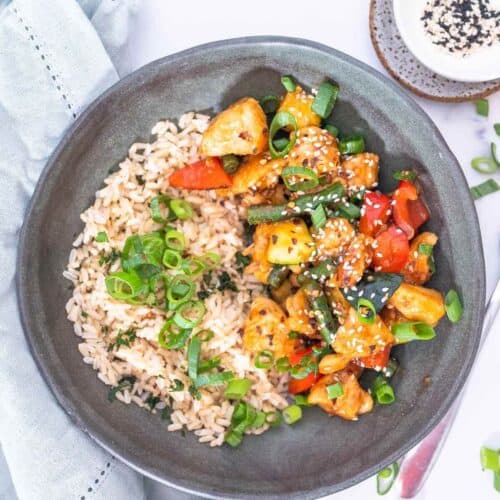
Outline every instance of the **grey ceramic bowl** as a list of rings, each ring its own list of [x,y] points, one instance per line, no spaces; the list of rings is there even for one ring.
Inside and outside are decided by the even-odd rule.
[[[393,462],[426,435],[444,415],[467,378],[478,344],[484,304],[484,274],[480,235],[475,210],[460,167],[433,123],[405,92],[368,66],[325,46],[303,40],[265,37],[230,40],[197,47],[152,63],[125,78],[98,98],[69,129],[48,163],[31,202],[20,240],[18,267],[18,296],[26,335],[41,372],[62,407],[82,430],[119,458],[144,473],[170,485],[207,496],[289,498],[315,498],[351,486]],[[381,154],[381,186],[387,190],[395,185],[390,172],[408,166],[417,170],[433,215],[427,227],[441,236],[436,254],[438,272],[430,285],[444,291],[455,287],[464,298],[464,317],[457,326],[443,319],[434,342],[411,343],[396,349],[402,368],[393,381],[398,400],[392,406],[379,406],[355,423],[332,418],[317,409],[307,409],[304,419],[292,427],[283,426],[258,437],[246,439],[239,449],[224,447],[213,449],[198,443],[191,434],[169,433],[159,418],[136,407],[107,402],[107,389],[89,366],[84,365],[77,349],[78,340],[65,316],[65,304],[72,293],[62,275],[74,237],[83,227],[78,215],[91,204],[109,170],[125,157],[130,143],[148,139],[152,125],[161,118],[174,118],[189,110],[217,111],[242,96],[260,96],[282,92],[279,76],[290,73],[308,87],[317,87],[326,77],[338,81],[342,93],[331,118],[344,134],[361,132],[366,136],[367,149]]]

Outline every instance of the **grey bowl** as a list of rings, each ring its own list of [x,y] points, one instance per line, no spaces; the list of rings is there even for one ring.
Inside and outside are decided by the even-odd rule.
[[[30,205],[20,240],[17,276],[18,296],[26,336],[42,374],[59,402],[80,428],[106,449],[143,473],[183,490],[216,497],[313,498],[338,491],[365,479],[404,454],[437,424],[461,389],[473,362],[478,344],[483,313],[485,283],[480,234],[475,209],[459,165],[433,123],[404,91],[369,67],[331,48],[303,40],[272,37],[257,37],[224,41],[197,47],[151,63],[116,84],[95,101],[71,127],[55,151],[41,177]],[[464,317],[457,326],[443,319],[435,341],[408,344],[396,349],[402,368],[394,380],[397,403],[376,409],[355,423],[331,418],[317,409],[307,409],[305,418],[293,427],[283,426],[255,438],[248,438],[236,451],[227,447],[213,449],[198,443],[193,436],[167,432],[159,418],[136,407],[106,401],[107,390],[90,367],[83,364],[64,306],[71,293],[62,275],[74,236],[83,228],[78,215],[93,202],[94,194],[112,167],[125,157],[130,143],[148,139],[151,127],[158,119],[176,117],[188,110],[216,111],[245,95],[261,96],[282,91],[279,76],[290,73],[306,86],[317,87],[326,76],[339,82],[342,92],[331,119],[344,133],[363,132],[369,149],[382,155],[381,186],[387,190],[395,185],[390,173],[405,166],[417,169],[433,216],[427,227],[441,236],[436,256],[438,273],[430,285],[444,291],[454,286],[464,299]],[[425,377],[431,377],[430,385],[423,382]]]

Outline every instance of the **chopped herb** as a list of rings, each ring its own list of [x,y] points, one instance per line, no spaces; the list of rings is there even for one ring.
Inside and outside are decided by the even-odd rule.
[[[193,385],[190,385],[189,390],[189,392],[194,399],[199,400],[201,399],[201,394],[197,388]]]
[[[136,175],[136,180],[139,185],[142,186],[146,183],[145,182],[144,178],[140,175]]]
[[[83,318],[87,318],[88,317],[88,313],[84,311],[81,311],[81,315]]]
[[[98,232],[95,238],[95,241],[99,243],[108,242],[109,242],[109,240],[106,232],[102,231]]]
[[[227,272],[223,271],[220,275],[218,279],[219,279],[219,283],[217,287],[218,290],[221,291],[229,290],[237,292],[239,290],[238,289]]]
[[[112,351],[114,347],[118,348],[122,346],[130,347],[132,343],[136,340],[137,336],[136,335],[136,329],[130,328],[124,331],[120,330],[119,331],[114,343],[110,343],[108,347],[108,351]]]
[[[108,253],[102,252],[101,251],[101,256],[99,260],[99,265],[110,264],[114,263],[117,259],[121,257],[121,253],[119,250],[113,249]]]
[[[161,415],[161,420],[166,420],[170,421],[171,409],[170,407],[165,407],[161,412],[160,417]]]
[[[136,381],[136,376],[124,376],[119,382],[117,386],[111,388],[108,394],[108,401],[113,402],[116,398],[116,394],[126,389],[132,389]]]
[[[103,325],[102,327],[101,325],[101,332],[105,334],[108,334],[109,332],[109,327],[107,325]]]
[[[493,125],[496,135],[499,136],[500,136],[500,123],[496,123]]]
[[[242,273],[245,267],[249,265],[251,261],[251,257],[243,255],[241,252],[237,252],[235,257],[237,266],[236,267],[240,274]]]
[[[170,391],[173,392],[178,392],[184,390],[184,383],[181,381],[177,379],[174,379],[173,384],[174,385],[170,387]]]
[[[479,99],[475,101],[476,111],[476,113],[481,116],[487,117],[489,113],[489,103],[487,99]]]
[[[495,179],[489,179],[488,180],[478,185],[471,188],[470,189],[471,194],[474,200],[476,200],[482,197],[493,193],[500,190],[500,187]]]
[[[212,271],[209,271],[203,275],[202,279],[204,283],[207,287],[210,287],[212,279]]]
[[[210,295],[215,292],[212,290],[202,290],[197,293],[197,295],[199,300],[204,300],[210,296]]]
[[[160,402],[160,398],[156,396],[149,395],[147,399],[145,400],[145,404],[149,406],[150,410],[154,410],[154,409],[159,402]]]

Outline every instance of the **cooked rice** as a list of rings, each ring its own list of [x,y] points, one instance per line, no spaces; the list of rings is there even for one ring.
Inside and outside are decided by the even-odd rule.
[[[205,359],[220,355],[222,368],[235,372],[235,376],[249,378],[254,383],[245,400],[261,411],[273,411],[287,406],[286,395],[287,376],[255,368],[252,359],[242,348],[241,329],[253,297],[262,293],[262,286],[250,277],[239,273],[235,268],[235,253],[243,248],[241,214],[234,202],[217,199],[214,192],[182,193],[168,186],[167,178],[174,169],[197,160],[201,134],[207,126],[210,117],[189,112],[180,118],[178,126],[169,121],[160,121],[151,129],[156,138],[155,142],[132,144],[127,158],[120,164],[119,170],[105,179],[105,187],[96,193],[96,202],[80,216],[86,226],[74,242],[64,276],[74,283],[74,292],[66,307],[68,317],[74,324],[74,332],[84,340],[78,347],[85,363],[92,365],[101,381],[115,387],[124,376],[133,375],[137,379],[131,390],[126,389],[116,394],[117,399],[127,404],[133,402],[148,409],[146,401],[151,397],[161,398],[152,413],[171,406],[169,431],[192,430],[201,441],[219,447],[230,424],[233,407],[223,396],[224,387],[201,388],[201,400],[193,399],[188,390],[189,382],[185,352],[163,349],[157,342],[158,333],[165,320],[165,313],[158,309],[127,304],[113,299],[107,293],[104,280],[106,274],[120,269],[119,258],[110,265],[99,263],[100,258],[114,249],[120,251],[130,235],[147,233],[162,227],[151,219],[148,202],[161,192],[176,198],[183,197],[194,206],[196,214],[194,219],[173,223],[185,235],[188,252],[193,256],[212,251],[218,253],[222,258],[220,271],[228,271],[239,292],[226,291],[213,293],[205,301],[207,312],[198,329],[210,328],[215,334],[211,340],[203,344],[202,355]],[[108,352],[108,346],[119,333],[129,328],[136,329],[137,338],[128,349],[125,345]],[[174,392],[169,390],[176,379],[184,383],[184,391]],[[96,244],[95,237],[101,231],[106,232],[109,242]],[[250,432],[257,434],[267,430],[266,425]]]

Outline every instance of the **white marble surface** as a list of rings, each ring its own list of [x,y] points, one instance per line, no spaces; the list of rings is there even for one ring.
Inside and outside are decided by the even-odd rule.
[[[119,57],[122,71],[131,71],[152,60],[201,43],[238,36],[271,34],[302,37],[318,41],[350,54],[385,73],[371,45],[368,30],[368,0],[340,0],[316,3],[307,8],[296,0],[290,0],[286,3],[255,0],[250,4],[220,0],[216,2],[182,2],[174,5],[166,0],[144,0],[134,31]],[[476,363],[460,413],[438,463],[420,495],[419,500],[449,499],[490,499],[498,498],[492,487],[491,474],[482,472],[479,465],[479,447],[484,443],[500,448],[500,405],[498,395],[498,369],[500,358],[500,320],[497,320],[491,336]],[[491,123],[500,122],[500,92],[490,98],[490,120],[476,116],[473,104],[444,104],[416,99],[438,126],[458,158],[470,185],[480,183],[485,178],[470,168],[470,158],[489,153],[489,140],[494,138]],[[500,192],[476,203],[480,220],[486,263],[488,296],[500,276],[499,244],[500,233]],[[374,477],[350,489],[330,497],[334,500],[367,500],[376,498]],[[188,498],[146,478],[149,500],[160,500]],[[0,499],[13,500],[15,495],[0,448]],[[398,498],[397,491],[392,491],[386,498]]]
[[[174,6],[165,0],[144,0],[143,8],[137,21],[136,30],[127,48],[130,68],[134,69],[152,60],[201,43],[238,36],[272,34],[308,38],[331,46],[357,58],[385,73],[371,45],[368,28],[368,0],[349,0],[308,4],[294,0],[283,2],[256,0],[249,3],[224,1],[214,2],[177,2]],[[463,405],[439,461],[418,498],[424,500],[443,498],[463,499],[476,498],[499,498],[493,489],[491,474],[482,472],[479,465],[479,449],[482,444],[489,443],[500,447],[500,399],[498,395],[498,367],[500,360],[500,322],[497,321],[495,329],[477,361]],[[487,155],[489,151],[489,140],[495,138],[491,123],[500,122],[500,93],[490,97],[490,118],[487,120],[476,115],[473,103],[447,104],[416,99],[436,123],[459,160],[470,186],[481,182],[486,178],[470,168],[470,159],[475,156]],[[500,231],[500,192],[477,202],[477,209],[480,220],[486,262],[487,288],[489,296],[500,274],[499,245]],[[334,500],[377,498],[374,478],[333,496]],[[151,499],[162,500],[175,497],[162,486],[148,481]],[[385,498],[397,498],[397,492],[392,492]]]

